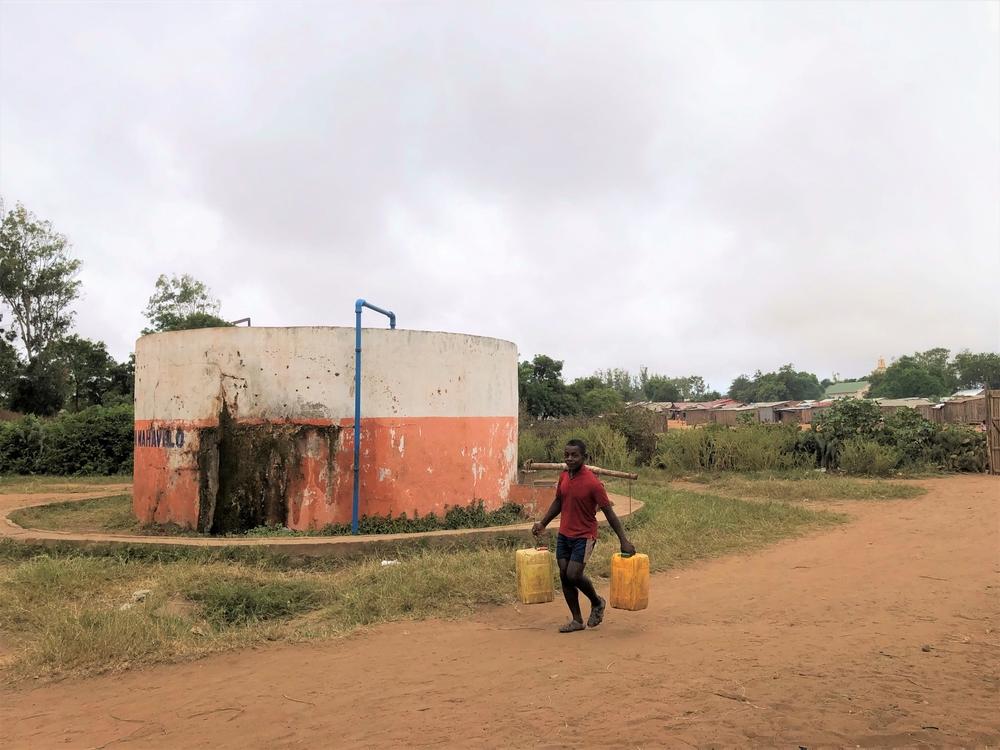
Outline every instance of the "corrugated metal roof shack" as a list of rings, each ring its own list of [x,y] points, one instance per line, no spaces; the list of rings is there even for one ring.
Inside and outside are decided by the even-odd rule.
[[[671,402],[630,402],[626,405],[630,408],[642,408],[652,413],[654,418],[654,431],[657,433],[663,433],[667,431],[672,406]]]
[[[811,422],[811,417],[812,405],[799,405],[795,406],[784,407],[777,410],[778,421],[783,424],[787,423],[792,424],[805,424]]]
[[[750,405],[756,409],[758,422],[764,424],[774,423],[779,421],[778,410],[785,407],[799,405],[800,401],[779,401],[775,402],[763,402]]]
[[[702,425],[709,424],[714,422],[714,411],[710,409],[701,407],[686,409],[684,418],[688,426]]]
[[[893,414],[901,408],[910,408],[915,410],[923,417],[934,422],[934,404],[929,399],[912,397],[914,398],[888,399],[876,399],[883,416],[889,416]]]
[[[951,424],[980,424],[986,420],[986,399],[984,395],[975,397],[955,399],[945,402],[941,409],[943,422]]]
[[[738,426],[740,415],[750,414],[757,418],[757,411],[753,405],[747,405],[745,406],[725,407],[712,410],[712,417],[714,422],[721,425],[730,426]]]
[[[816,416],[827,410],[833,401],[822,401],[820,402],[805,402],[795,405],[788,406],[777,409],[778,421],[782,423],[803,424],[811,424]]]
[[[709,424],[715,422],[714,413],[720,406],[735,405],[739,403],[731,399],[719,399],[714,401],[700,402],[674,402],[673,407],[673,418],[685,421],[688,426],[693,426]]]

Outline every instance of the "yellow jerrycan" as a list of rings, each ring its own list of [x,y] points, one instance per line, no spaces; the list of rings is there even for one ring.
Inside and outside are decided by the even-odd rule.
[[[645,609],[648,605],[649,581],[650,572],[648,555],[638,554],[626,555],[619,552],[614,554],[612,559],[610,593],[610,606],[613,608],[634,611]]]
[[[516,571],[518,595],[519,601],[524,604],[540,603],[554,601],[554,578],[551,553],[547,547],[539,547],[532,549],[520,549],[516,551]]]

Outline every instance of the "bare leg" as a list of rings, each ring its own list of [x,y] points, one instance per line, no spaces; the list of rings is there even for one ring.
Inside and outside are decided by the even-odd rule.
[[[560,577],[563,594],[566,602],[570,610],[573,620],[582,624],[583,621],[579,603],[578,588],[568,576],[568,568],[572,565],[580,565],[565,559],[559,559],[558,561],[560,572]]]
[[[602,602],[589,578],[584,574],[585,563],[581,563],[573,561],[568,561],[566,572],[566,577],[569,578],[573,585],[588,598],[593,606],[600,606]]]

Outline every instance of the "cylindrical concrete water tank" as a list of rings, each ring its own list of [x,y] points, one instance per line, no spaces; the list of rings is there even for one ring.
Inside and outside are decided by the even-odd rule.
[[[354,329],[329,327],[265,328],[202,329],[152,334],[139,339],[136,346],[134,509],[140,521],[214,532],[238,530],[264,524],[283,524],[297,530],[350,521],[352,509],[354,396]],[[363,344],[360,484],[362,516],[424,515],[482,500],[489,509],[507,502],[516,473],[518,395],[516,346],[510,342],[468,335],[404,330],[364,329]]]

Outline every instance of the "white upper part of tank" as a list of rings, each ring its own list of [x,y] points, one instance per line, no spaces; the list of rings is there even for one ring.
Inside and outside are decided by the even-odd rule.
[[[334,327],[232,327],[189,330],[145,335],[136,344],[135,416],[137,420],[214,420],[220,414],[223,397],[237,419],[302,419],[333,420],[354,419],[355,329]],[[362,417],[367,418],[431,417],[516,417],[518,409],[517,348],[512,342],[463,334],[365,328],[362,337]]]

